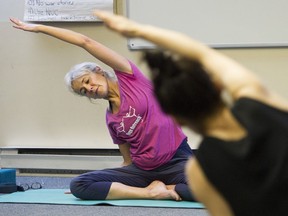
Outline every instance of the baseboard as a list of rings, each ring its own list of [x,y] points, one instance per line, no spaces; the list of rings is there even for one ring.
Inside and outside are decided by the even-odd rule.
[[[33,173],[46,173],[69,174],[76,174],[85,172],[91,170],[103,169],[106,168],[119,167],[122,161],[122,156],[120,156],[119,150],[103,149],[59,149],[43,148],[39,149],[35,148],[0,148],[0,168],[13,168],[19,170],[20,172]]]

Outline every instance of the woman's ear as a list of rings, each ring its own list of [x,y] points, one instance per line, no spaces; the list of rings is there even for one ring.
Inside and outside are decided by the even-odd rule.
[[[97,65],[95,68],[96,69],[92,72],[94,72],[103,76],[105,76],[105,72],[104,71],[101,67]]]

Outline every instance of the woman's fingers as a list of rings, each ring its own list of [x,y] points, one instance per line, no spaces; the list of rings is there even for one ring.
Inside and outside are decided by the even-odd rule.
[[[23,27],[23,22],[18,19],[14,18],[10,18],[10,21],[14,24],[13,27],[18,29],[22,29]]]

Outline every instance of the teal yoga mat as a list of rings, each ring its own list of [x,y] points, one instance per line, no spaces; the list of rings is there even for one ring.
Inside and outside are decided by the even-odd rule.
[[[45,204],[49,204],[72,205],[108,205],[132,207],[152,207],[183,208],[204,208],[202,204],[195,202],[182,201],[164,200],[81,200],[75,197],[71,194],[65,194],[66,189],[41,189],[39,190],[30,190],[23,192],[17,192],[9,194],[0,195],[0,203],[24,203]]]

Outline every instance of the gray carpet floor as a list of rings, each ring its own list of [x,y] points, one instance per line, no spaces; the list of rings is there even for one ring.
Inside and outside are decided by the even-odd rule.
[[[61,205],[32,204],[6,204],[0,203],[0,216],[83,216],[95,216],[148,216],[146,215],[158,216],[208,216],[207,210],[203,209],[160,208],[138,207],[124,207],[104,205],[98,206]],[[42,184],[43,188],[50,189],[66,189],[68,190],[71,177],[64,177],[22,176],[17,176],[16,181],[18,185],[28,183],[26,184],[31,184],[35,182],[38,182]]]

